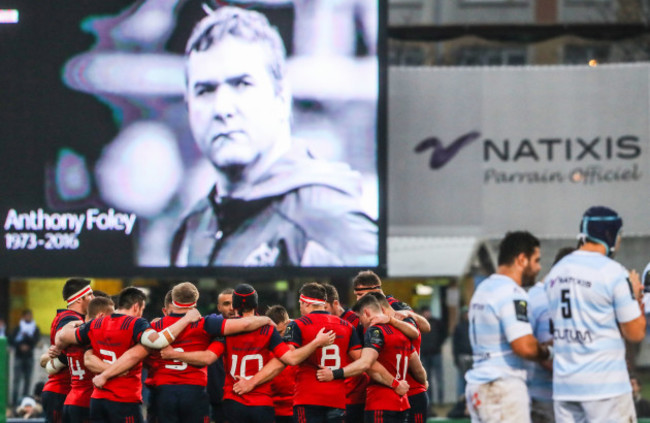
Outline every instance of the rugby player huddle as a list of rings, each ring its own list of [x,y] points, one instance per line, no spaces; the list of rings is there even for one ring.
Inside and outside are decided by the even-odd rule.
[[[428,321],[394,298],[383,294],[379,277],[371,271],[359,272],[353,282],[357,301],[352,309],[343,309],[334,285],[312,282],[302,285],[299,297],[300,317],[292,321],[283,305],[269,307],[266,317],[258,315],[258,294],[252,286],[240,283],[232,294],[232,305],[237,315],[233,319],[214,314],[203,316],[196,310],[199,290],[190,282],[179,283],[166,295],[163,316],[150,322],[142,317],[147,298],[139,288],[126,287],[113,299],[91,288],[89,279],[71,279],[66,282],[62,293],[68,308],[58,310],[51,327],[51,346],[40,362],[50,375],[43,391],[43,404],[48,422],[142,422],[142,368],[146,366],[149,395],[146,420],[153,422],[210,422],[209,400],[206,390],[208,365],[222,359],[226,373],[222,403],[226,422],[388,422],[425,422],[428,406],[426,373],[419,359],[420,331],[430,331]]]

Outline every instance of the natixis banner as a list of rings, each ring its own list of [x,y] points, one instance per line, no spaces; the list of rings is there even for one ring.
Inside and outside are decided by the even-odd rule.
[[[526,229],[540,236],[569,237],[577,235],[580,216],[590,205],[607,205],[622,214],[626,233],[650,235],[650,221],[648,217],[649,155],[649,90],[650,64],[627,65],[469,68],[390,68],[389,73],[388,194],[390,235],[456,236],[469,235],[501,237],[507,230]]]

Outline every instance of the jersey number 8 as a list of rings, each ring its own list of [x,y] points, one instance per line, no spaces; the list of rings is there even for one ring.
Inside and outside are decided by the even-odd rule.
[[[322,348],[320,366],[329,368],[333,370],[341,368],[341,362],[339,346],[335,344],[331,344]]]

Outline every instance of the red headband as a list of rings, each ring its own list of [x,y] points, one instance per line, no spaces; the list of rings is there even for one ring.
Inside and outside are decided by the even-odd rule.
[[[316,305],[325,305],[326,303],[326,301],[309,297],[306,296],[301,294],[299,300],[306,303]]]
[[[72,305],[75,302],[87,294],[92,293],[92,289],[89,285],[66,299],[68,306]]]
[[[186,303],[180,303],[173,300],[172,301],[172,305],[178,308],[191,308],[195,306],[196,304],[196,302]]]

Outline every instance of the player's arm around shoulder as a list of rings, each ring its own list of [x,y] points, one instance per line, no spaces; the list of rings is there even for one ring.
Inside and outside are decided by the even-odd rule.
[[[640,311],[640,315],[629,321],[619,323],[622,336],[628,341],[637,343],[642,341],[645,336],[646,328],[645,307],[643,303],[644,294],[643,291],[644,289],[638,274],[634,269],[629,274],[627,281],[633,297],[637,301]]]
[[[197,309],[193,308],[186,313],[183,317],[168,327],[160,331],[157,331],[149,326],[143,333],[140,339],[141,344],[146,347],[159,350],[166,347],[172,343],[175,339],[190,323],[194,323],[201,319],[201,315]]]
[[[383,346],[384,342],[383,333],[379,327],[375,326],[370,326],[366,332],[364,343],[364,348],[362,348],[360,357],[343,368],[333,370],[327,367],[323,367],[317,371],[317,379],[322,382],[326,382],[336,379],[342,379],[358,375],[369,370],[376,361],[379,355],[379,352]]]
[[[109,367],[109,363],[104,362],[101,358],[96,355],[95,354],[93,349],[87,349],[84,354],[84,366],[93,373],[98,374],[105,370]]]
[[[126,372],[143,360],[149,355],[150,351],[141,344],[136,344],[130,348],[100,373],[93,378],[93,383],[97,388],[102,388],[109,379],[120,375]]]
[[[325,327],[322,327],[314,339],[305,345],[294,349],[289,348],[279,357],[282,362],[287,365],[297,365],[304,361],[318,349],[318,348],[327,346],[333,344],[336,339],[336,333],[331,330],[327,331]]]
[[[79,342],[76,336],[77,328],[81,326],[84,322],[80,321],[73,321],[66,324],[60,329],[57,332],[55,338],[55,349],[59,352],[66,348],[68,346],[72,344],[78,344]],[[52,357],[53,352],[50,352],[50,357]]]
[[[243,332],[250,332],[258,329],[266,325],[276,327],[276,325],[268,316],[250,316],[234,319],[225,319],[223,327],[223,335],[230,335]]]

